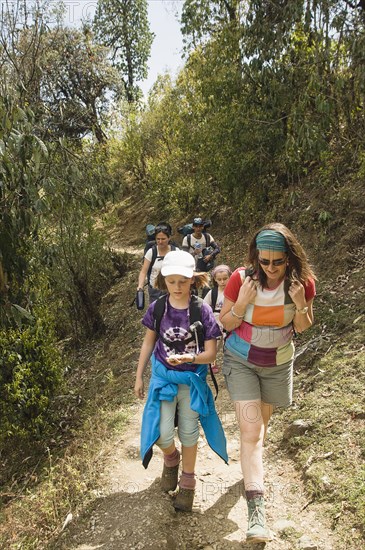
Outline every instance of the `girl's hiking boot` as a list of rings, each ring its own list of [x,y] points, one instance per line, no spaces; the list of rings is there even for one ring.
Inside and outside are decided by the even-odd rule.
[[[247,542],[251,542],[255,543],[262,542],[268,542],[272,540],[271,532],[266,528],[265,521],[265,517],[264,498],[260,496],[253,499],[247,500],[248,512],[248,529],[246,534],[246,538]]]
[[[179,464],[173,467],[169,467],[164,464],[163,470],[160,483],[161,488],[164,492],[175,491],[178,483],[178,478]]]
[[[195,489],[186,489],[180,487],[177,495],[173,503],[175,510],[187,512],[191,512],[193,504]]]

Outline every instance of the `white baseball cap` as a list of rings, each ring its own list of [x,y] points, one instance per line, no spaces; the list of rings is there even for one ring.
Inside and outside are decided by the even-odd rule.
[[[162,263],[161,270],[161,274],[165,277],[171,275],[180,275],[189,278],[193,277],[195,266],[195,261],[192,255],[186,251],[176,250],[167,253]]]

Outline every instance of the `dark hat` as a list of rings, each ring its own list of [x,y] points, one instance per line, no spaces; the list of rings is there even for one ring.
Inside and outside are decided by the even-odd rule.
[[[193,219],[193,225],[204,225],[204,222],[202,218],[200,217],[198,217]]]

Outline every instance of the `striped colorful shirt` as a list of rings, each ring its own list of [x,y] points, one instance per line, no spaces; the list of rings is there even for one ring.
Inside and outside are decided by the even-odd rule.
[[[292,322],[296,311],[296,307],[289,295],[288,291],[290,283],[289,279],[284,279],[275,289],[262,288],[257,281],[257,293],[253,303],[248,304],[241,325],[230,333],[226,341],[226,347],[233,353],[255,365],[265,367],[280,365],[291,361],[294,357],[293,328]],[[224,294],[227,299],[235,303],[237,299],[240,288],[243,283],[245,270],[241,267],[236,270],[230,278],[225,289]],[[310,278],[305,285],[305,298],[308,303],[315,295],[315,282]]]

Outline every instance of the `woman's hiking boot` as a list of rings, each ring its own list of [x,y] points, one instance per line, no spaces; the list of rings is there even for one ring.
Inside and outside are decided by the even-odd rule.
[[[246,534],[246,538],[247,542],[268,542],[272,540],[271,532],[266,528],[265,519],[265,515],[264,498],[261,496],[253,498],[247,501],[248,511],[248,529]]]
[[[165,492],[174,491],[177,487],[178,483],[178,479],[179,463],[175,466],[169,467],[164,464],[163,470],[160,483],[161,489]]]
[[[187,512],[191,512],[192,510],[193,503],[195,491],[194,489],[186,489],[180,487],[177,495],[173,503],[175,510]]]

